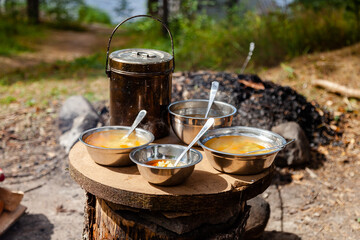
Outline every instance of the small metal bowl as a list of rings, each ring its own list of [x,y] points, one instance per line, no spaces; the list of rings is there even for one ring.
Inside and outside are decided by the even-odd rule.
[[[162,159],[166,159],[175,160],[186,148],[186,146],[179,145],[173,144],[160,144],[156,145],[151,145],[142,147],[135,150],[130,153],[130,158],[133,162],[137,164],[138,169],[141,175],[149,182],[157,185],[168,186],[177,185],[185,181],[192,173],[196,164],[198,164],[202,159],[202,154],[198,151],[194,149],[190,149],[184,156],[180,161],[185,165],[174,167],[160,167],[148,165],[145,163],[153,160]]]
[[[135,129],[135,133],[144,137],[148,140],[145,144],[136,147],[128,148],[107,148],[94,146],[86,142],[86,138],[92,134],[96,132],[114,130],[123,130],[125,134],[131,128],[127,126],[105,126],[91,129],[85,131],[80,135],[79,140],[85,145],[90,156],[95,162],[101,165],[110,166],[127,166],[133,164],[129,157],[129,153],[133,150],[140,147],[145,146],[149,144],[154,141],[154,136],[151,132],[138,128]]]
[[[208,131],[198,142],[203,149],[210,163],[216,170],[226,173],[244,175],[250,175],[260,173],[271,166],[277,154],[283,148],[276,149],[270,152],[255,154],[235,154],[218,151],[205,146],[206,142],[213,138],[223,136],[230,136],[239,135],[253,137],[257,138],[261,141],[267,143],[270,147],[285,144],[286,140],[281,136],[273,132],[257,128],[236,126],[234,127],[222,128]]]
[[[190,144],[206,122],[208,118],[213,117],[215,121],[212,129],[217,128],[231,126],[233,116],[237,111],[235,107],[227,103],[216,101],[213,103],[207,118],[204,117],[207,109],[208,104],[208,100],[198,99],[191,99],[175,102],[170,104],[168,108],[170,115],[170,122],[173,130],[177,137],[181,140],[186,144]]]

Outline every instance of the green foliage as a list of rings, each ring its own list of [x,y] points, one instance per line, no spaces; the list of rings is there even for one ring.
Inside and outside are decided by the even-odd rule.
[[[82,0],[64,0],[56,1],[52,0],[42,1],[41,9],[45,16],[42,20],[47,22],[47,24],[37,25],[32,25],[27,23],[26,14],[26,7],[25,2],[21,1],[9,0],[4,2],[4,11],[0,16],[0,55],[8,56],[31,50],[34,42],[44,37],[46,28],[52,27],[64,29],[83,30],[81,23],[90,23],[97,22],[106,24],[110,24],[110,17],[102,11],[84,5]]]
[[[240,16],[234,13],[239,11],[228,11],[234,14],[222,20],[215,20],[204,14],[186,16],[182,14],[171,17],[170,28],[174,37],[176,70],[193,70],[207,68],[217,70],[230,69],[235,71],[240,69],[247,56],[250,42],[254,42],[256,47],[249,68],[256,66],[272,66],[296,56],[309,52],[329,50],[353,44],[357,41],[356,32],[356,18],[343,7],[338,8],[330,7],[317,10],[305,8],[300,5],[295,5],[290,9],[291,13],[275,12],[265,15],[261,15],[249,11]],[[139,47],[159,49],[170,52],[170,42],[168,37],[163,35],[161,31],[161,25],[155,21],[147,20],[134,22],[126,28],[133,34],[133,39],[126,47]]]
[[[295,78],[296,76],[293,68],[283,63],[280,64],[280,65],[282,69],[286,72],[289,78]]]
[[[111,20],[108,14],[105,12],[99,9],[84,5],[82,7],[81,5],[78,11],[78,18],[77,20],[82,23],[97,23],[110,24],[111,22]]]
[[[97,23],[110,24],[111,21],[109,15],[105,12],[99,9],[85,5],[84,0],[45,0],[41,6],[42,12],[44,12],[46,21],[48,22],[50,26],[55,28],[76,30],[80,31],[85,29],[81,24]]]
[[[77,17],[77,12],[80,6],[84,4],[83,0],[46,0],[42,6],[43,10],[51,21],[67,23],[70,22],[75,22]]]
[[[1,98],[0,100],[0,104],[9,104],[17,101],[17,99],[13,96],[8,96],[4,98]]]
[[[310,8],[314,10],[321,10],[321,9],[329,7],[329,6],[334,7],[340,7],[346,5],[346,2],[348,1],[338,0],[295,0],[293,4],[300,4],[307,8]]]
[[[30,99],[25,102],[25,106],[30,107],[34,106],[36,103],[37,102],[33,99]]]
[[[94,92],[90,91],[91,92],[86,92],[84,95],[84,96],[87,100],[91,102],[95,102],[95,101],[99,100],[96,96],[96,94]]]
[[[39,26],[31,25],[26,23],[20,22],[9,17],[0,17],[0,55],[3,55],[7,56],[26,51],[30,51],[31,49],[30,43],[35,41],[40,38],[44,36],[43,27]]]

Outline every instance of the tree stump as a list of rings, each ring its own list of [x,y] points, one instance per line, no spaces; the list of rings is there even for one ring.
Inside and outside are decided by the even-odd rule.
[[[90,158],[84,145],[78,142],[71,150],[69,156],[69,167],[71,176],[87,193],[87,200],[85,208],[85,222],[83,238],[91,240],[106,239],[241,239],[249,212],[246,201],[263,192],[270,185],[274,170],[274,166],[259,174],[243,176],[226,174],[219,172],[212,167],[203,153],[204,159],[196,165],[194,171],[187,181],[177,186],[159,186],[148,183],[139,173],[135,165],[126,167],[109,167],[98,165]],[[163,142],[176,142],[172,135],[167,139],[159,140]]]

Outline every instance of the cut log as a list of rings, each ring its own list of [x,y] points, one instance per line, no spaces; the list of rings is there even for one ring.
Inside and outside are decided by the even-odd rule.
[[[120,167],[107,167],[96,164],[90,157],[83,143],[78,142],[71,150],[69,156],[69,168],[71,176],[83,188],[95,196],[116,204],[123,205],[135,208],[146,209],[154,211],[184,211],[185,208],[187,212],[211,210],[215,208],[222,209],[223,204],[233,204],[239,201],[240,197],[246,200],[255,196],[261,193],[270,185],[274,170],[273,166],[256,175],[232,175],[219,172],[212,167],[205,157],[200,163],[196,165],[194,171],[187,181],[180,185],[169,187],[152,185],[143,178],[138,171],[136,166]]]
[[[12,191],[6,188],[0,188],[0,198],[3,202],[4,200],[4,209],[9,211],[13,211],[17,209],[18,205],[19,206],[24,194],[23,192],[19,191]]]
[[[341,95],[348,97],[351,97],[360,99],[360,89],[355,89],[344,86],[330,81],[317,79],[316,80],[312,80],[312,83],[313,85],[321,87],[331,92],[340,94]]]
[[[168,221],[167,224],[162,223],[161,225],[150,220],[152,219],[144,218],[142,213],[147,210],[142,210],[138,213],[129,211],[121,211],[112,209],[105,200],[97,199],[96,206],[95,220],[93,225],[89,227],[94,234],[91,239],[95,240],[104,239],[143,239],[156,240],[161,239],[166,240],[179,239],[183,240],[192,239],[220,239],[227,240],[242,239],[242,237],[249,212],[249,207],[242,205],[240,213],[236,214],[223,223],[213,224],[207,223],[206,221],[201,225],[190,230],[183,234],[179,234],[163,227],[167,225],[185,224],[185,222],[182,223],[173,219],[163,219],[163,221]],[[191,219],[187,219],[190,223],[191,223]]]

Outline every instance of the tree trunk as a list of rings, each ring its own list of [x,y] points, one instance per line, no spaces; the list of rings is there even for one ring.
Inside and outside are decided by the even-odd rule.
[[[169,13],[168,4],[168,0],[163,0],[163,4],[162,8],[163,6],[162,16],[162,20],[167,27],[169,24],[168,17]],[[164,28],[162,28],[163,32],[163,35],[166,36],[168,35],[167,30]]]
[[[356,26],[357,30],[356,33],[357,31],[356,39],[357,41],[360,40],[360,1],[358,0],[354,0],[354,9],[356,20]]]
[[[40,23],[39,22],[39,0],[27,0],[27,11],[28,19],[29,23],[36,24]]]
[[[153,16],[157,16],[158,14],[158,0],[148,0],[147,3],[147,11],[149,15]]]

